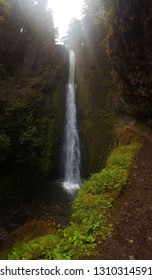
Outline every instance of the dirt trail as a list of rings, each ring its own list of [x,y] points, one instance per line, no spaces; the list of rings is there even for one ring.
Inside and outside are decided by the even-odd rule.
[[[144,138],[144,143],[134,162],[133,166],[130,173],[129,183],[121,194],[117,201],[112,214],[112,222],[115,228],[114,235],[109,239],[102,245],[97,247],[96,256],[97,259],[136,259],[140,260],[145,259],[152,259],[152,140],[151,136],[145,133],[140,133]],[[133,126],[132,125],[132,129],[137,131],[139,129]]]

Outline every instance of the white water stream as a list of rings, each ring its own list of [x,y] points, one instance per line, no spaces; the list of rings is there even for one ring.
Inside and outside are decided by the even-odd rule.
[[[66,104],[66,115],[65,136],[64,150],[65,158],[65,171],[63,187],[69,192],[73,192],[77,189],[79,189],[80,181],[81,181],[80,176],[80,150],[79,137],[77,127],[76,109],[75,96],[76,89],[74,80],[75,74],[75,55],[73,51],[70,51],[70,65],[69,82],[67,87]]]

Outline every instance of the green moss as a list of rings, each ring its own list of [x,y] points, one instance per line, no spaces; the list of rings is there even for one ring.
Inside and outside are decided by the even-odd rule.
[[[9,255],[9,259],[64,259],[83,259],[89,257],[91,250],[97,246],[98,240],[103,241],[112,235],[113,226],[107,222],[110,215],[112,206],[114,201],[127,182],[130,168],[134,158],[141,145],[140,143],[132,143],[134,144],[119,146],[114,149],[108,159],[106,167],[99,173],[92,175],[88,181],[84,182],[73,204],[73,212],[70,226],[63,230],[59,230],[56,236],[51,235],[41,238],[36,239],[14,248]]]
[[[46,259],[48,255],[48,251],[49,253],[57,243],[57,240],[56,235],[47,235],[47,236],[34,239],[31,241],[18,246],[9,254],[9,259],[12,260],[16,260],[23,259],[21,260],[39,259]]]

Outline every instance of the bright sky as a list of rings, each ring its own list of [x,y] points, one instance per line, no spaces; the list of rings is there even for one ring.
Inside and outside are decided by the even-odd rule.
[[[81,16],[81,12],[83,4],[83,0],[48,0],[48,5],[53,11],[53,15],[54,19],[55,27],[58,27],[59,33],[59,37],[61,38],[66,35],[67,28],[72,18],[74,17],[79,19]]]

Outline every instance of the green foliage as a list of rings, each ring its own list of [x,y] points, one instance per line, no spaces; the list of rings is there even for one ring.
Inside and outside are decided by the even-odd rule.
[[[8,88],[2,83],[0,84],[2,91],[1,90],[0,104],[2,112],[0,115],[0,125],[1,129],[0,140],[0,162],[8,160],[7,166],[11,165],[14,171],[14,181],[16,177],[16,170],[20,170],[20,176],[24,177],[26,172],[29,173],[29,178],[36,176],[33,174],[39,173],[39,180],[41,176],[44,177],[50,175],[52,172],[52,168],[54,153],[54,146],[56,134],[55,133],[55,122],[53,117],[52,119],[46,111],[46,117],[42,112],[42,108],[44,100],[39,92],[34,93],[34,91],[23,89],[23,93],[17,94],[18,93],[9,94],[11,83],[9,86],[9,81],[7,81]]]
[[[57,239],[55,235],[47,235],[49,236],[42,237],[35,239],[34,239],[30,242],[24,243],[24,245],[20,245],[14,250],[9,254],[9,259],[12,260],[16,260],[20,259],[24,260],[35,259],[44,259],[48,257],[48,260],[51,254],[51,250],[54,248],[57,243]],[[45,251],[44,249],[45,247]]]
[[[84,18],[89,16],[93,18],[93,21],[95,24],[96,25],[100,24],[101,20],[102,18],[103,20],[104,11],[103,0],[102,1],[100,0],[85,0],[84,2],[84,6],[83,10]]]
[[[79,228],[77,228],[77,224],[72,224],[71,226],[63,231],[63,236],[60,237],[60,241],[54,250],[54,254],[53,258],[56,259],[62,260],[63,259],[67,260],[74,259],[79,259],[81,255],[82,256],[87,256],[89,255],[89,251],[95,247],[94,243],[94,239],[92,235],[88,236]]]
[[[43,149],[42,150],[42,155],[40,159],[40,170],[41,170],[43,174],[48,175],[51,171],[53,167],[53,156],[55,141],[56,134],[55,133],[55,123],[54,119],[52,120],[47,119],[43,119],[38,123],[40,124],[39,126],[42,144]]]
[[[42,238],[39,238],[15,247],[10,253],[8,257],[10,259],[67,259],[83,259],[89,257],[90,253],[97,245],[99,239],[104,241],[106,239],[112,234],[113,226],[107,222],[109,217],[110,217],[111,209],[113,202],[127,182],[129,171],[135,155],[142,145],[139,143],[134,143],[132,144],[118,147],[114,149],[108,159],[106,168],[99,173],[92,175],[88,181],[84,182],[73,204],[73,212],[70,226],[63,230],[59,229],[56,236],[49,235]]]
[[[54,68],[48,67],[46,68],[44,73],[43,76],[43,81],[42,81],[40,90],[45,93],[52,93],[53,89],[54,91],[55,85],[56,85],[58,80],[62,77],[62,70],[60,66]]]
[[[0,149],[5,149],[9,147],[11,145],[9,137],[5,134],[3,133],[4,134],[0,134]]]
[[[10,138],[4,133],[0,133],[0,161],[4,161],[6,159],[9,152],[9,151],[11,144]]]
[[[52,163],[52,158],[53,148],[54,138],[53,134],[54,130],[54,121],[47,118],[42,118],[40,119],[33,120],[32,124],[31,124],[25,128],[27,129],[23,131],[23,132],[19,138],[19,142],[21,146],[20,149],[24,151],[24,163],[28,163],[31,167],[36,167],[38,168],[40,173],[44,175],[47,175],[50,171],[51,173]],[[21,161],[23,161],[23,158],[21,158]]]

